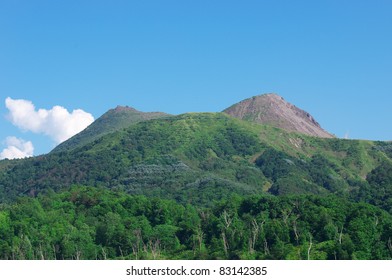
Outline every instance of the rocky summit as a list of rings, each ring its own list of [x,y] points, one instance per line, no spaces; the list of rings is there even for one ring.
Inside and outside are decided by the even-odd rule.
[[[323,138],[334,138],[335,136],[324,130],[316,120],[307,112],[284,100],[284,98],[273,93],[251,97],[233,105],[223,111],[233,117],[262,124],[265,124],[280,128],[290,132],[296,132],[312,136]]]

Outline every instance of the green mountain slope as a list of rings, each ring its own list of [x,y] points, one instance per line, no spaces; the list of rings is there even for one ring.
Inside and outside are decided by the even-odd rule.
[[[127,106],[118,106],[114,109],[111,109],[95,121],[83,131],[74,136],[70,139],[62,143],[55,148],[52,152],[56,152],[67,151],[80,147],[97,139],[104,135],[126,128],[135,123],[151,119],[155,119],[165,117],[170,115],[165,113],[159,112],[150,112],[146,113]]]
[[[240,120],[223,113],[201,113],[199,114],[187,114],[140,122],[121,130],[107,134],[89,143],[43,156],[17,161],[3,161],[0,165],[0,193],[1,201],[10,201],[23,194],[35,195],[46,192],[50,189],[57,191],[78,184],[122,190],[130,194],[141,194],[176,200],[181,203],[188,203],[207,206],[218,200],[230,197],[234,193],[241,195],[258,194],[268,192],[275,195],[294,194],[314,194],[325,195],[331,193],[354,200],[370,202],[390,211],[389,197],[391,186],[371,179],[371,173],[389,174],[383,171],[391,162],[388,153],[388,144],[377,142],[318,138],[296,133],[292,133],[276,128]]]

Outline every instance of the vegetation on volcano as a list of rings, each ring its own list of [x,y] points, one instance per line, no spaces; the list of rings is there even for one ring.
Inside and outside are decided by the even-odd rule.
[[[204,113],[200,114],[187,114],[137,122],[70,149],[56,150],[46,155],[20,160],[4,160],[0,162],[0,258],[5,259],[392,259],[392,178],[391,143],[385,142],[315,138],[233,118],[223,113]]]

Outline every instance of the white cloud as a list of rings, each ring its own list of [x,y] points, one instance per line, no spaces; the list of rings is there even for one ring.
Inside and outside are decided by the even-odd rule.
[[[22,139],[11,136],[12,137],[7,137],[5,143],[8,147],[3,150],[0,154],[0,159],[4,159],[6,158],[10,159],[21,158],[29,157],[33,156],[34,149],[33,145],[31,141],[26,141]]]
[[[34,105],[30,100],[17,99],[15,100],[9,97],[4,101],[9,111],[8,118],[13,124],[22,130],[45,134],[50,137],[58,144],[68,139],[83,130],[94,121],[94,117],[90,114],[80,109],[74,110],[71,113],[63,107],[59,106],[54,106],[51,110],[41,109],[36,110]]]

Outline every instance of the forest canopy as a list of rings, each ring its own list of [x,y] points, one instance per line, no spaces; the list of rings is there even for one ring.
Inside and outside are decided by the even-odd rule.
[[[198,208],[189,204],[185,205],[174,201],[109,191],[104,189],[80,186],[74,186],[71,190],[58,193],[52,193],[34,198],[23,197],[11,205],[2,205],[0,213],[0,259],[7,259],[322,259],[392,259],[392,216],[379,208],[363,203],[354,203],[332,196],[319,197],[312,195],[279,196],[257,195],[242,197],[235,195],[229,199],[218,202],[209,208]]]

